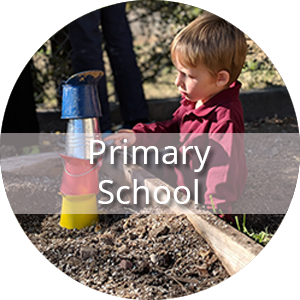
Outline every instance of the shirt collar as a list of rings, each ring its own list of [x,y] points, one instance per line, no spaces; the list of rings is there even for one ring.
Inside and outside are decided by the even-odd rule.
[[[214,110],[218,106],[222,104],[227,103],[231,101],[238,100],[239,93],[240,87],[241,89],[241,84],[239,81],[235,81],[228,89],[222,91],[216,95],[214,96],[208,101],[195,110],[194,108],[194,104],[189,101],[185,98],[182,99],[181,103],[187,110],[187,111],[186,115],[191,114],[191,113],[199,117],[203,117],[207,115]]]

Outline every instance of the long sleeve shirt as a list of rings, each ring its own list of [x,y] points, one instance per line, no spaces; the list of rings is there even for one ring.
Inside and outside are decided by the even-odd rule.
[[[195,197],[194,184],[196,178],[199,183],[198,191],[199,203],[205,204],[208,209],[212,209],[212,201],[215,209],[221,209],[225,213],[231,213],[233,203],[241,196],[246,182],[247,174],[246,162],[244,152],[244,125],[242,105],[239,99],[239,92],[241,85],[239,82],[235,82],[231,87],[222,91],[213,97],[207,102],[195,110],[195,104],[183,98],[180,106],[175,112],[171,120],[149,124],[138,124],[132,129],[137,135],[137,140],[136,144],[162,144],[167,145],[174,142],[168,139],[168,133],[179,133],[177,147],[180,153],[183,153],[183,147],[197,146],[203,154],[206,148],[210,145],[210,151],[204,169],[199,172],[194,171],[199,168],[199,160],[194,151],[187,151],[187,160],[184,166],[179,164],[174,166],[173,170],[167,168],[163,175],[163,179],[174,187],[179,186],[185,186],[191,190],[192,197]],[[141,133],[158,133],[155,135],[139,134]]]

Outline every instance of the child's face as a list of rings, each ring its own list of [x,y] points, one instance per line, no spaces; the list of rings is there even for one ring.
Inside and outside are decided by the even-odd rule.
[[[217,83],[217,78],[213,76],[205,66],[199,64],[196,68],[189,67],[182,65],[177,59],[175,62],[175,66],[178,72],[175,84],[178,88],[180,93],[188,100],[192,102],[200,102],[197,104],[202,104],[206,102],[216,94],[221,91],[220,87]]]

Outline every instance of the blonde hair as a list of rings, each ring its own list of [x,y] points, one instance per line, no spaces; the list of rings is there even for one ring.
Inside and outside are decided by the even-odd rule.
[[[180,63],[189,67],[197,67],[200,63],[209,69],[213,76],[215,76],[222,70],[226,70],[230,75],[229,85],[237,79],[241,71],[245,61],[247,50],[247,45],[244,33],[234,26],[225,20],[215,15],[206,12],[203,16],[196,19],[181,31],[177,35],[174,39],[171,46],[171,55],[173,63],[178,60]]]

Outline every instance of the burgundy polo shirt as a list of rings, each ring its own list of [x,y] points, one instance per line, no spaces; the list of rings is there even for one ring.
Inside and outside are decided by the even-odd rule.
[[[194,104],[187,100],[183,99],[180,106],[175,112],[171,120],[149,124],[138,124],[132,129],[137,135],[137,140],[136,144],[151,145],[163,145],[174,144],[174,141],[169,140],[168,136],[172,136],[172,140],[174,136],[167,133],[179,133],[178,142],[176,147],[181,154],[183,147],[193,146],[197,146],[203,155],[208,146],[211,146],[204,169],[199,172],[193,171],[199,168],[199,159],[194,151],[188,151],[187,160],[185,165],[180,164],[166,167],[161,178],[173,186],[185,186],[190,189],[192,197],[195,197],[194,182],[198,178],[198,197],[199,203],[204,203],[210,210],[211,206],[211,196],[216,209],[221,209],[225,213],[230,213],[232,204],[239,198],[243,191],[246,181],[247,173],[246,162],[244,152],[244,125],[242,105],[239,99],[239,92],[241,85],[239,82],[235,82],[230,88],[223,90],[197,109],[194,108]],[[151,133],[158,133],[154,135]]]

